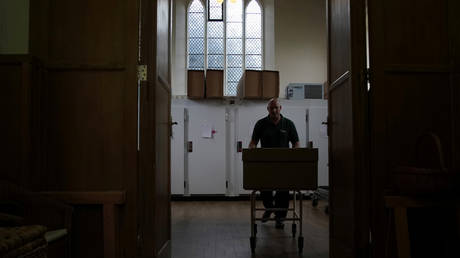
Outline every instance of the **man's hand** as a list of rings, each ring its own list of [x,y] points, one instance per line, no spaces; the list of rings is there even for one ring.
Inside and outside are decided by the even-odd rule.
[[[293,148],[299,148],[300,146],[300,144],[298,140],[293,146]]]
[[[257,144],[255,144],[251,139],[251,143],[250,141],[248,148],[250,149],[252,149],[256,148]]]

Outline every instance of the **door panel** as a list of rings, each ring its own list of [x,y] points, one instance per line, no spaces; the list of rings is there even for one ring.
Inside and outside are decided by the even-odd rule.
[[[366,156],[368,143],[366,133],[366,86],[361,77],[361,72],[365,67],[365,22],[364,1],[356,0],[329,0],[328,6],[329,45],[328,78],[330,85],[328,93],[329,113],[328,129],[329,133],[329,179],[330,193],[329,197],[330,211],[330,257],[366,257],[369,240],[369,204],[367,199],[369,195],[368,181],[368,170],[366,164]]]
[[[169,58],[170,0],[162,0],[152,1],[142,0],[140,13],[142,18],[140,42],[141,46],[139,62],[147,67],[147,80],[141,83],[140,110],[140,140],[139,159],[140,167],[138,180],[139,188],[138,196],[140,204],[138,231],[138,239],[140,243],[138,250],[142,257],[158,257],[167,256],[170,251],[170,167],[170,137],[171,129],[170,117],[171,113],[170,102],[171,95],[170,88],[170,62]]]
[[[155,203],[154,201],[155,211],[152,218],[155,219],[154,229],[155,235],[155,255],[158,257],[164,257],[170,255],[171,224],[170,203],[170,197],[171,191],[170,186],[171,182],[170,163],[170,152],[171,116],[170,55],[170,39],[171,21],[170,17],[172,0],[158,0],[156,12],[156,57],[151,57],[151,61],[156,60],[156,66],[151,66],[156,68],[154,105],[155,111],[155,191]]]
[[[415,143],[421,134],[430,132],[439,136],[447,168],[460,168],[459,144],[459,122],[460,107],[456,103],[460,97],[458,89],[459,60],[459,40],[460,30],[458,18],[460,7],[459,1],[445,0],[400,1],[394,0],[370,0],[369,5],[369,24],[371,73],[371,99],[372,175],[371,181],[373,213],[372,218],[372,233],[374,241],[373,257],[384,257],[385,252],[390,256],[395,253],[394,249],[389,250],[385,244],[395,240],[385,238],[389,219],[383,200],[385,189],[389,187],[391,173],[395,166],[408,164],[417,166],[415,158]],[[434,252],[436,257],[444,257],[437,250],[447,250],[445,246],[437,245],[444,234],[437,232],[419,232],[439,236],[429,245],[411,243],[412,255],[418,257],[430,256]],[[412,224],[415,229],[425,226]]]

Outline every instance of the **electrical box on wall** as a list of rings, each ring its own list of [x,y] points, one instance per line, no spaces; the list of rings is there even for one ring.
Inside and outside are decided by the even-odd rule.
[[[305,83],[290,83],[286,88],[286,98],[289,99],[323,99],[324,97],[324,89],[323,84]]]

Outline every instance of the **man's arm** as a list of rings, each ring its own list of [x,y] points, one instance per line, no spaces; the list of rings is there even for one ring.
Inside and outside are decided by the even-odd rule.
[[[248,147],[249,149],[253,149],[256,148],[260,138],[260,123],[259,121],[255,124],[251,138],[251,140]]]

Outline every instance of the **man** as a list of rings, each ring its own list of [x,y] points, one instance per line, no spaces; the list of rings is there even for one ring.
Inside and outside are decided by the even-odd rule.
[[[260,139],[262,148],[289,148],[289,142],[291,142],[293,148],[299,148],[299,141],[297,132],[294,123],[280,114],[281,108],[278,98],[274,98],[269,101],[267,106],[268,116],[257,121],[253,131],[252,138],[248,148],[256,148],[256,147]],[[289,205],[289,191],[276,191],[275,196],[273,196],[273,191],[261,191],[261,195],[263,202],[265,208],[283,208],[287,209]],[[283,228],[284,226],[283,221],[287,214],[287,210],[285,211],[275,211],[276,228]],[[264,211],[262,222],[266,222],[271,215],[272,211]]]

